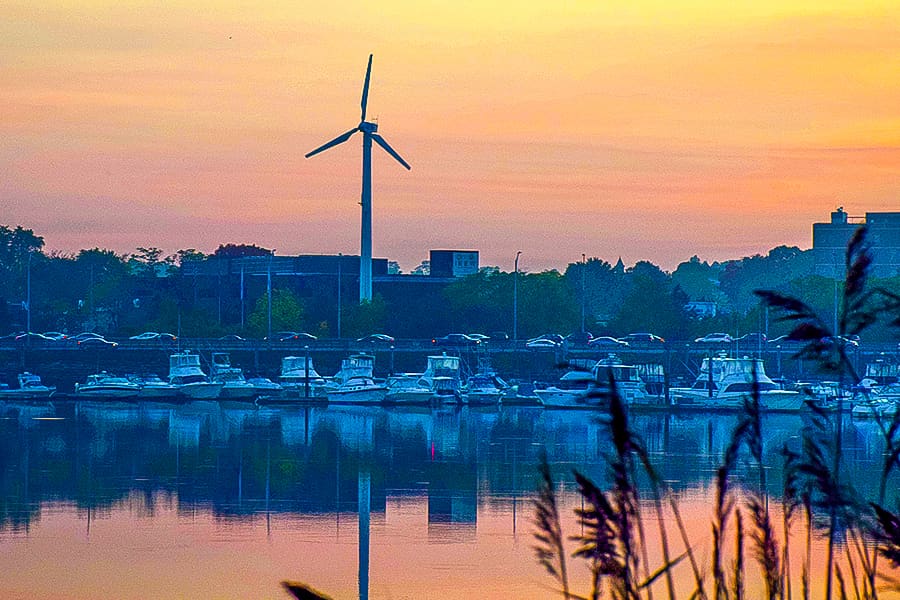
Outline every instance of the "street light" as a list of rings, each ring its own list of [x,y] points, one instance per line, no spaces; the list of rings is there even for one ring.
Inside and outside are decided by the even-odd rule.
[[[272,284],[271,275],[272,261],[275,253],[275,249],[272,249],[269,258],[267,269],[267,338],[270,342],[272,338]]]
[[[517,304],[518,270],[518,264],[519,258],[522,253],[521,251],[517,251],[514,263],[514,298],[513,321],[513,339],[514,343],[517,342],[518,336],[517,324],[518,316]]]
[[[337,304],[338,308],[337,313],[337,338],[340,339],[341,337],[341,297],[342,261],[342,253],[338,253],[338,276],[337,299]]]
[[[585,284],[586,262],[586,256],[583,252],[582,256],[582,260],[581,297],[581,332],[584,333],[585,331]]]
[[[27,257],[27,268],[26,291],[26,332],[31,333],[31,266],[32,254],[29,249]],[[30,337],[26,337],[26,341],[30,341]]]

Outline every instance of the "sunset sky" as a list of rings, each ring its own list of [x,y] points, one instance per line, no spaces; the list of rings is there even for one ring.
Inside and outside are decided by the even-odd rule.
[[[825,220],[838,205],[853,215],[900,209],[900,2],[885,1],[549,2],[400,1],[312,3],[280,2],[11,1],[0,9],[0,224],[26,226],[45,237],[47,248],[69,252],[94,245],[129,253],[139,246],[212,251],[220,243],[257,243],[279,253],[358,253],[361,137],[307,160],[303,154],[358,124],[360,94],[369,52],[374,54],[368,116],[378,118],[379,131],[414,168],[408,172],[377,148],[373,159],[374,253],[412,269],[434,248],[479,249],[482,263],[510,270],[517,249],[524,269],[563,268],[584,253],[613,262],[648,259],[670,270],[694,254],[708,260],[737,258],[782,244],[811,246],[811,222]]]

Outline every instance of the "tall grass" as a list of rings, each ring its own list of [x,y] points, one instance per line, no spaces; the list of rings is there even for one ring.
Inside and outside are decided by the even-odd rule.
[[[795,594],[789,544],[798,526],[806,536],[800,575],[801,599],[812,598],[811,563],[824,564],[825,576],[823,598],[877,599],[880,590],[900,591],[900,514],[883,507],[890,474],[900,467],[900,412],[889,423],[878,421],[886,446],[876,502],[863,503],[843,473],[842,425],[843,405],[830,413],[809,402],[810,422],[802,431],[799,452],[783,447],[784,474],[780,491],[781,521],[779,532],[771,513],[764,460],[760,392],[754,373],[754,383],[716,471],[714,504],[711,519],[712,554],[707,565],[700,564],[684,527],[675,498],[657,474],[638,435],[629,427],[628,412],[611,380],[605,420],[613,448],[607,460],[612,476],[610,490],[603,490],[577,470],[574,475],[585,508],[575,510],[584,534],[572,538],[580,543],[571,557],[589,561],[591,576],[589,596],[576,595],[559,573],[565,559],[557,505],[546,461],[540,467],[543,480],[537,502],[537,551],[539,560],[562,584],[565,597],[598,599],[604,597],[627,600],[652,599],[653,588],[664,584],[667,597],[675,599],[674,571],[687,556],[695,586],[690,598],[707,598],[706,577],[711,578],[714,600],[736,600],[746,597],[747,568],[756,568],[768,600],[792,600]],[[836,331],[802,300],[771,291],[757,291],[763,303],[780,311],[780,319],[794,324],[788,338],[805,343],[797,357],[815,359],[823,369],[855,383],[860,379],[846,351],[845,336],[858,334],[881,318],[900,328],[900,297],[888,290],[867,288],[867,276],[871,261],[864,228],[858,230],[848,244],[844,288]],[[649,476],[664,561],[651,571],[643,527],[643,506],[634,477],[638,466]],[[686,552],[673,560],[668,553],[668,523],[662,508],[667,499]],[[747,455],[759,474],[756,485],[735,487],[731,481],[742,457]],[[813,539],[824,540],[824,557],[813,554]],[[725,563],[726,547],[733,547],[730,569]],[[878,557],[888,560],[888,569],[878,569]]]

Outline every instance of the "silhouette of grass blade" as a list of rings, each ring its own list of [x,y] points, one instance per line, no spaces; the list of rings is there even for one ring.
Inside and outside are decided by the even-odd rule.
[[[533,547],[538,561],[561,586],[564,597],[570,598],[567,576],[563,536],[552,476],[546,454],[542,453],[539,465],[539,470],[541,477],[538,497],[533,501],[535,506],[535,519],[534,524],[538,530],[533,534],[538,543]]]
[[[283,581],[282,586],[297,600],[331,600],[331,597],[324,594],[303,583],[290,581]]]
[[[889,560],[895,568],[900,568],[900,514],[895,514],[874,503],[871,505],[874,510],[880,527],[876,532],[876,537],[881,544],[879,550],[881,555]]]

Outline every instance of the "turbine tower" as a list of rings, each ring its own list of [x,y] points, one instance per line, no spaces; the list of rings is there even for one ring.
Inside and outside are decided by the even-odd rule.
[[[377,123],[366,121],[366,109],[373,55],[370,54],[361,100],[361,120],[357,126],[305,155],[307,158],[347,141],[356,132],[363,132],[362,179],[361,206],[362,217],[361,222],[360,285],[360,302],[370,302],[372,298],[372,211],[371,166],[372,144],[373,140],[409,171],[410,166],[377,132]]]

